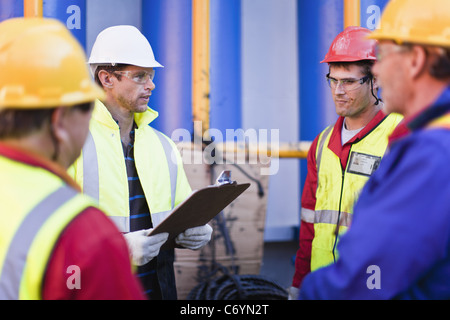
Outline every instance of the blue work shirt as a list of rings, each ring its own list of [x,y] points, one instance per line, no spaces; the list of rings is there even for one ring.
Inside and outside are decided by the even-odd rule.
[[[425,128],[429,122],[450,110],[450,88],[446,88],[432,106],[424,111],[408,123],[409,133],[393,142],[379,167],[366,184],[354,208],[353,221],[349,230],[342,238],[338,246],[339,258],[336,263],[313,272],[306,277],[300,289],[299,299],[450,299],[450,129],[429,129]]]

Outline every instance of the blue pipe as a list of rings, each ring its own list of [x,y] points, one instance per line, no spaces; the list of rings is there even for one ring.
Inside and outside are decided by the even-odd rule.
[[[71,32],[85,49],[86,51],[86,0],[68,0],[64,1],[58,0],[43,0],[43,16],[46,17],[55,18],[64,23]]]
[[[155,54],[156,60],[162,64],[165,68],[157,68],[155,79],[156,90],[152,94],[149,106],[159,112],[159,117],[151,124],[157,129],[170,136],[175,129],[181,128],[189,130],[193,135],[192,108],[192,8],[192,0],[144,0],[142,4],[142,31],[149,41]]]
[[[16,17],[23,17],[24,13],[24,5],[23,0],[1,0],[0,3],[0,22],[5,20],[8,19]]]
[[[328,50],[330,45],[337,34],[343,30],[343,2],[332,0],[319,0],[317,1],[298,1],[298,34],[299,56],[299,75],[300,79],[299,83],[300,130],[299,137],[301,141],[311,141],[328,125],[333,123],[337,117],[329,88],[325,80],[325,76],[328,71],[328,64],[320,64]],[[306,160],[302,159],[300,162],[301,182],[302,190],[307,171]]]
[[[220,130],[225,140],[226,137],[226,129],[237,129],[242,127],[241,96],[241,0],[216,0],[211,2],[211,14],[210,18],[211,34],[211,59],[210,82],[210,128],[214,128]]]
[[[327,126],[335,121],[337,117],[329,88],[325,80],[325,76],[328,71],[328,64],[320,64],[328,50],[330,45],[337,34],[343,30],[343,6],[342,2],[333,0],[320,0],[318,1],[299,1],[298,12],[299,62],[300,90],[300,140],[309,141],[315,138],[317,134]]]

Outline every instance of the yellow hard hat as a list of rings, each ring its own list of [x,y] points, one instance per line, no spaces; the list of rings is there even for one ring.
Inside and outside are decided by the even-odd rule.
[[[56,19],[42,18],[14,18],[0,22],[0,108],[15,108],[19,109],[44,108],[73,105],[93,101],[97,99],[104,99],[105,93],[93,80],[90,76],[86,62],[86,57],[82,47],[63,24]]]
[[[381,17],[379,28],[374,31],[366,38],[380,40],[392,40],[400,44],[405,42],[446,47],[450,47],[450,13],[448,0],[391,0],[386,6]]]

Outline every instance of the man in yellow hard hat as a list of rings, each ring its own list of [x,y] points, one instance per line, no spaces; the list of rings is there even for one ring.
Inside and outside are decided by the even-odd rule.
[[[329,72],[326,77],[329,84],[336,111],[339,117],[337,121],[323,130],[313,142],[308,154],[308,171],[302,196],[301,225],[299,236],[299,248],[296,256],[295,271],[290,292],[290,299],[295,299],[298,295],[298,290],[305,276],[310,272],[336,261],[339,255],[335,245],[351,224],[354,204],[362,187],[375,171],[385,152],[388,142],[388,138],[402,118],[398,115],[387,115],[381,110],[383,104],[377,95],[378,82],[371,72],[371,68],[376,59],[375,52],[376,41],[365,39],[371,30],[356,26],[349,26],[336,36],[322,62],[329,64]]]
[[[85,63],[85,56],[81,47],[65,26],[56,20],[41,18],[14,18],[0,23],[0,240],[0,299],[143,299],[140,285],[134,277],[126,243],[119,231],[91,199],[81,194],[78,185],[67,175],[66,170],[79,155],[86,138],[94,100],[104,98],[104,93],[91,79]]]
[[[381,19],[380,27],[368,36],[379,41],[377,59],[372,71],[382,86],[386,112],[398,112],[406,118],[391,135],[389,149],[379,168],[366,184],[355,207],[353,224],[338,246],[341,255],[336,264],[316,271],[305,278],[301,290],[300,297],[306,299],[450,299],[450,151],[450,8],[447,0],[392,0],[387,5]]]
[[[98,35],[91,51],[89,62],[93,76],[106,93],[104,102],[97,100],[93,113],[88,140],[82,151],[82,157],[76,161],[71,171],[76,180],[83,187],[83,192],[95,198],[124,234],[130,249],[132,261],[137,267],[137,274],[149,299],[177,299],[173,262],[174,258],[173,244],[161,250],[168,238],[168,233],[163,233],[149,236],[150,231],[166,218],[175,206],[182,202],[192,192],[185,173],[180,155],[173,141],[165,135],[151,127],[151,122],[157,118],[158,113],[147,106],[154,87],[155,69],[163,66],[156,60],[150,44],[143,34],[134,26],[122,25],[107,28]],[[211,238],[212,228],[207,225],[189,229],[177,236],[175,242],[177,246],[195,250],[207,244]]]

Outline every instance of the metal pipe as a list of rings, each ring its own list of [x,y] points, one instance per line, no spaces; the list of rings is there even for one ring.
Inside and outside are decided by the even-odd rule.
[[[237,129],[242,127],[242,114],[241,89],[242,85],[241,66],[241,0],[215,0],[211,2],[210,22],[211,30],[210,38],[211,40],[211,64],[210,85],[211,89],[210,110],[210,127],[219,130],[225,137],[227,129]]]
[[[189,149],[190,145],[196,150],[200,150],[208,148],[208,154],[214,149],[217,156],[221,154],[230,156],[237,155],[241,158],[242,157],[249,158],[253,156],[262,157],[287,158],[291,158],[306,159],[309,150],[312,143],[311,141],[306,141],[270,144],[263,145],[259,144],[242,142],[224,141],[226,142],[213,143],[213,145],[197,145],[190,142],[178,142],[177,144],[180,149]]]
[[[344,28],[348,27],[349,26],[359,26],[361,25],[361,21],[360,0],[344,0]]]
[[[216,146],[217,150],[225,154],[230,153],[244,153],[248,156],[253,155],[281,158],[306,158],[310,147],[312,142],[306,141],[299,141],[301,142],[281,143],[272,145],[270,143],[264,146],[256,144],[250,144],[243,142],[230,142],[218,143]]]
[[[192,132],[193,125],[192,120],[192,33],[192,5],[191,0],[143,0],[142,5],[142,31],[149,41],[153,49],[157,61],[164,65],[164,69],[157,70],[155,81],[156,89],[153,93],[148,106],[159,112],[158,118],[152,122],[152,126],[169,136],[177,129],[183,128]]]
[[[193,121],[201,121],[202,125],[201,132],[197,132],[194,125],[194,135],[207,139],[211,138],[203,136],[209,131],[210,97],[210,0],[193,0],[192,6],[193,38],[193,61],[192,65],[193,79]]]
[[[24,17],[42,17],[43,15],[43,0],[24,0]]]

